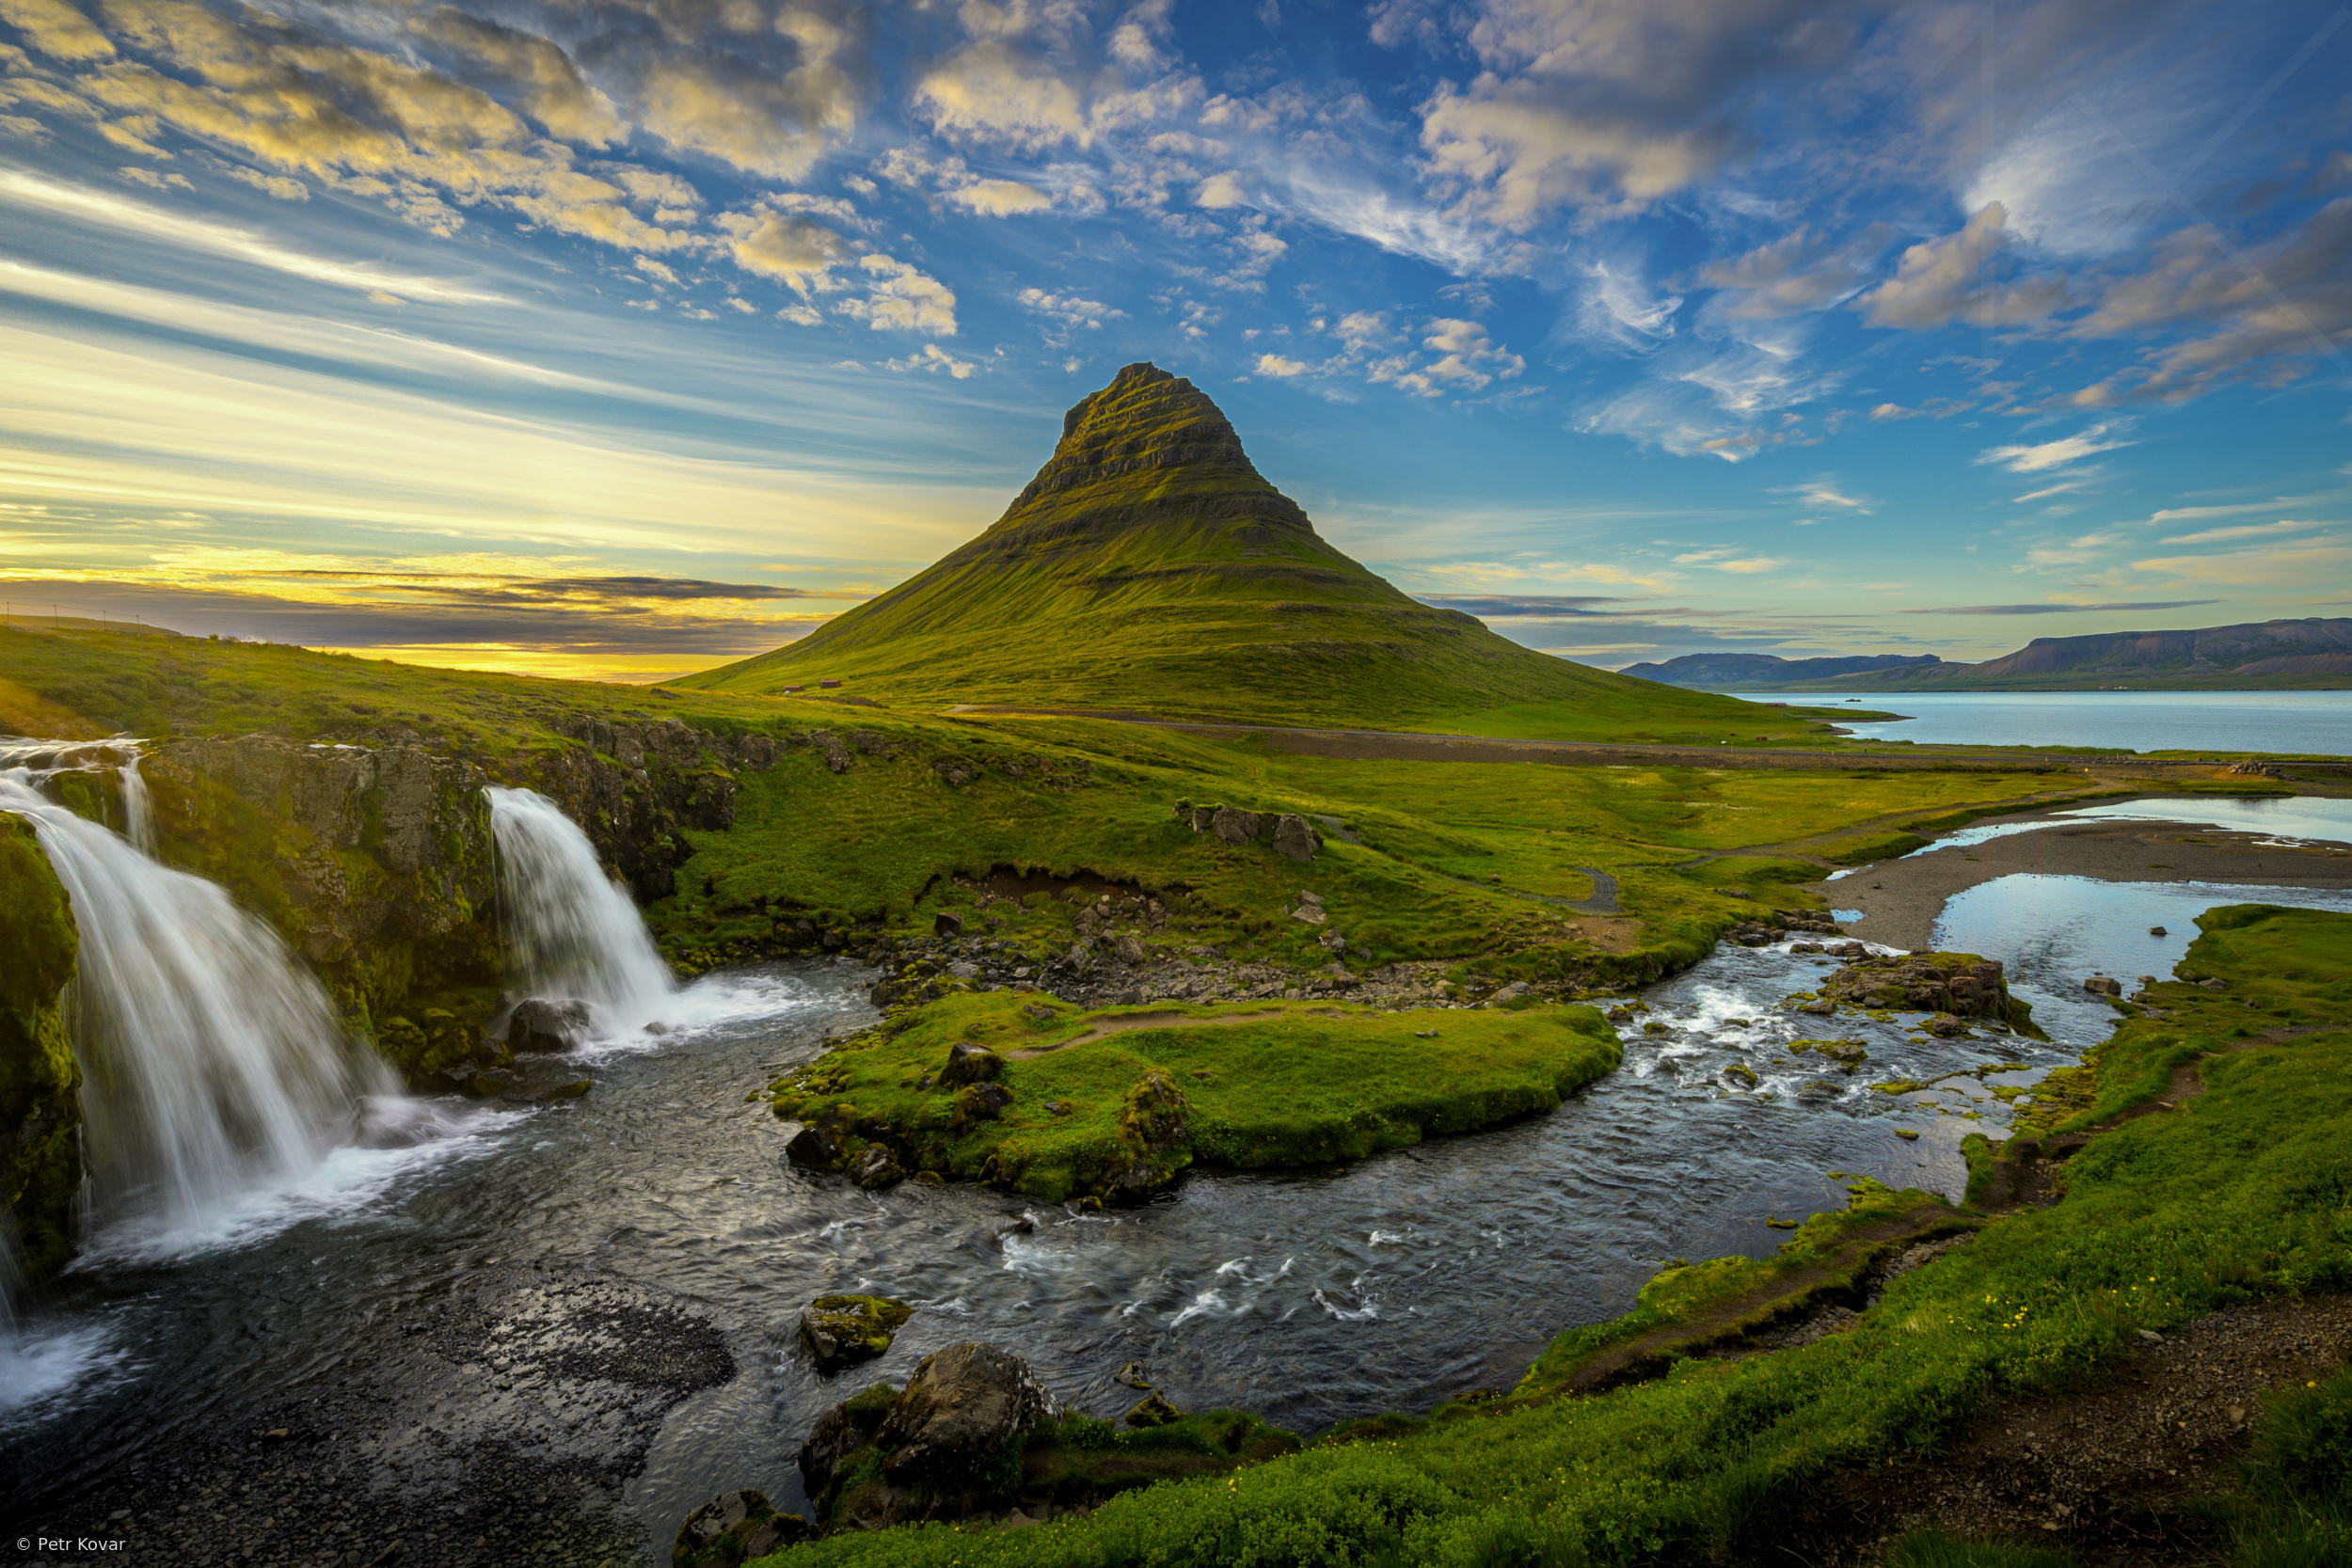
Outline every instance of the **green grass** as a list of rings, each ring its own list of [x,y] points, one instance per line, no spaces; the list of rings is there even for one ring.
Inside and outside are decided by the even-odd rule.
[[[933,1527],[824,1540],[777,1559],[797,1568],[813,1564],[1383,1563],[1480,1564],[1750,1560],[1764,1551],[1805,1496],[1836,1470],[1928,1451],[1989,1401],[2096,1378],[2148,1329],[2168,1330],[2219,1308],[2275,1293],[2352,1287],[2352,1033],[2339,1018],[2326,1033],[2201,1061],[2211,1089],[2178,1112],[2140,1118],[2097,1139],[2068,1164],[2064,1201],[1989,1226],[1974,1243],[1894,1280],[1856,1329],[1800,1349],[1738,1361],[1684,1361],[1658,1379],[1597,1397],[1504,1402],[1389,1435],[1325,1443],[1228,1477],[1159,1485],[1114,1499],[1088,1518],[1009,1534]],[[2223,910],[2211,918],[2183,969],[2220,973],[2236,989],[2261,984],[2276,1004],[2326,1011],[2352,974],[2352,917],[2306,911]],[[2108,1061],[2128,1077],[2132,1061],[2118,1052]]]
[[[777,1115],[853,1128],[852,1152],[866,1140],[888,1143],[904,1164],[961,1180],[985,1180],[1050,1202],[1102,1186],[1136,1154],[1128,1102],[1148,1073],[1165,1073],[1186,1101],[1184,1141],[1160,1160],[1171,1173],[1192,1164],[1248,1169],[1342,1161],[1555,1108],[1566,1095],[1616,1067],[1623,1054],[1613,1028],[1590,1006],[1402,1013],[1337,1005],[1269,1003],[1223,1007],[1160,1006],[1080,1012],[1026,992],[962,993],[942,998],[854,1037],[772,1086]],[[998,1082],[1013,1095],[1000,1119],[964,1122],[955,1090],[930,1085],[959,1040],[980,1044],[1008,1057]],[[1067,1045],[1101,1024],[1138,1016],[1169,1022]]]

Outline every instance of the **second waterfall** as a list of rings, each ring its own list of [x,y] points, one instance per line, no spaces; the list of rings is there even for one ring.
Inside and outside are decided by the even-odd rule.
[[[613,1037],[663,1017],[677,990],[629,896],[605,875],[592,842],[554,801],[530,789],[493,787],[487,790],[498,861],[499,895],[516,981],[530,996],[589,1003],[598,1034]]]

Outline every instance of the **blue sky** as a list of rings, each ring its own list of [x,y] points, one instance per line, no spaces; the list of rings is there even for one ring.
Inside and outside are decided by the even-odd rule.
[[[834,0],[586,0],[244,7],[167,0],[0,0],[0,591],[12,602],[439,662],[646,679],[769,647],[901,578],[988,524],[1050,451],[1060,411],[1128,361],[1149,357],[1213,393],[1263,468],[1342,546],[1414,594],[1469,605],[1525,643],[1610,666],[1695,651],[2001,653],[2033,636],[2352,612],[2352,16],[2336,5],[1804,3],[1788,0],[1436,0],[850,5]]]

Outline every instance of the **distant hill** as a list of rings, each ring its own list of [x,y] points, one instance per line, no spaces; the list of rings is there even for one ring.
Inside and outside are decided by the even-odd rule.
[[[1532,651],[1493,633],[1472,616],[1416,602],[1321,538],[1304,512],[1259,474],[1217,404],[1187,381],[1139,362],[1068,411],[1054,455],[990,529],[900,585],[775,651],[669,684],[753,694],[837,678],[852,692],[891,702],[1135,710],[1162,715],[1380,728],[1445,728],[1510,735],[1707,735],[1802,730],[1796,716],[1760,717],[1756,705],[1659,686]]]
[[[1778,689],[1793,682],[1816,681],[1866,673],[1883,678],[1942,662],[1934,656],[1901,656],[1892,655],[1792,659],[1762,654],[1702,654],[1683,656],[1661,663],[1640,663],[1622,668],[1620,674],[1706,690]]]
[[[2021,650],[1980,663],[1934,663],[1899,672],[1837,676],[1792,683],[1792,689],[2352,689],[2352,619],[2313,617],[2196,629],[2121,632],[2034,640]]]

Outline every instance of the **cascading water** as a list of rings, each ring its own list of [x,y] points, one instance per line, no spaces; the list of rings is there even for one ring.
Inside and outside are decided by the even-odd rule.
[[[116,834],[41,795],[27,767],[0,769],[0,809],[27,817],[69,896],[80,941],[72,1004],[94,1232],[134,1251],[167,1237],[195,1243],[231,1235],[257,1196],[298,1187],[337,1146],[354,1141],[370,1097],[394,1090],[390,1071],[346,1038],[323,990],[265,925],[240,910],[215,883],[166,867]]]
[[[586,1001],[595,1011],[598,1031],[611,1036],[652,1021],[670,1008],[677,989],[629,896],[604,875],[592,842],[554,801],[530,789],[491,787],[489,797],[501,907],[518,982],[532,996]]]

